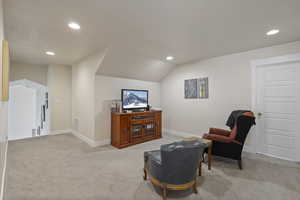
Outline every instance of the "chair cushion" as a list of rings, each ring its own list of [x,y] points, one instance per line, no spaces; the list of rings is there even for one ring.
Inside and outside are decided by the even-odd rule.
[[[201,158],[203,152],[206,147],[205,144],[198,140],[193,140],[191,141],[182,141],[164,145],[161,146],[161,152],[163,171],[163,182],[171,184],[184,184],[194,180],[197,175],[197,169],[199,166],[199,162]]]
[[[201,142],[201,140],[192,140],[190,141],[183,141],[171,143],[172,144],[161,145],[161,149],[157,151],[149,151],[144,153],[145,164],[145,168],[149,171],[150,175],[154,177],[158,180],[163,183],[174,184],[184,184],[189,182],[195,179],[197,175],[197,169],[199,166],[199,162],[204,150],[207,146],[206,144]]]
[[[170,152],[176,150],[187,148],[194,148],[198,146],[198,147],[200,146],[204,148],[208,147],[207,146],[206,144],[201,142],[201,140],[194,139],[196,140],[185,140],[177,142],[174,142],[170,144],[162,145],[161,146],[161,151],[165,151]]]

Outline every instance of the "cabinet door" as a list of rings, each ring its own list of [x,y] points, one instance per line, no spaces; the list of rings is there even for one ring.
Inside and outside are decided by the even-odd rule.
[[[144,136],[155,136],[157,131],[157,125],[155,120],[147,120],[144,124]]]
[[[157,137],[161,137],[161,131],[162,127],[161,120],[161,113],[156,113],[156,122],[157,130],[156,135]]]
[[[130,137],[129,130],[128,117],[126,116],[121,116],[120,121],[120,144],[122,145],[130,143]]]
[[[131,135],[133,140],[137,140],[143,137],[143,124],[132,124],[131,129]]]

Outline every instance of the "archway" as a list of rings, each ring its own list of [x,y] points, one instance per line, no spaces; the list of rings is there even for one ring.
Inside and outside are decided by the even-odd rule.
[[[8,109],[8,139],[11,140],[21,139],[33,137],[37,136],[48,135],[49,131],[49,119],[48,100],[48,96],[47,87],[38,83],[25,79],[19,80],[10,82],[10,97]]]

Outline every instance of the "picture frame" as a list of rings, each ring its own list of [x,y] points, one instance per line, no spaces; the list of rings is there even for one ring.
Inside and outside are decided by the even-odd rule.
[[[2,80],[1,86],[2,88],[0,96],[0,101],[8,101],[9,99],[9,75],[10,65],[9,48],[8,41],[4,40],[2,42],[2,64],[1,68],[3,68],[0,70],[1,74],[0,73]]]
[[[209,92],[208,77],[204,77],[206,78],[201,78],[184,80],[184,98],[187,99],[208,99],[209,97]]]
[[[188,79],[190,80],[185,80],[184,83],[184,94],[186,99],[191,99],[198,98],[198,79]]]

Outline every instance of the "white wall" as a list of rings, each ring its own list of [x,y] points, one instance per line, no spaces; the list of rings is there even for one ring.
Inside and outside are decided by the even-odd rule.
[[[43,85],[47,85],[47,76],[48,66],[40,65],[29,64],[23,63],[13,62],[11,63],[10,72],[10,81],[14,81],[16,80],[27,79],[36,82]]]
[[[96,75],[97,70],[101,65],[105,55],[105,51],[104,53],[97,53],[84,59],[78,63],[72,66],[72,127],[76,134],[92,145],[98,142],[105,141],[104,143],[110,140],[110,110],[111,100],[120,99],[122,88],[141,89],[145,89],[149,90],[149,101],[152,106],[156,107],[160,107],[160,84],[156,82],[151,82],[120,78],[106,76]]]
[[[6,157],[7,139],[7,131],[8,107],[8,103],[6,102],[1,102],[0,100],[0,200],[3,198],[4,178],[6,161]],[[0,42],[1,40],[0,47],[0,64],[2,64],[2,40],[4,39],[3,20],[3,13],[2,0],[0,0]],[[2,92],[2,76],[0,76],[0,95]],[[0,66],[0,74],[2,74],[2,69]]]
[[[29,64],[16,62],[12,62],[11,66],[10,81],[25,79],[47,86],[49,91],[49,104],[53,105],[49,107],[51,120],[50,119],[51,127],[49,127],[51,133],[57,133],[57,131],[71,130],[71,116],[72,108],[71,104],[72,72],[71,66],[59,65],[51,65],[47,66],[41,65]]]
[[[58,132],[67,130],[71,130],[71,124],[72,102],[72,70],[71,66],[59,65],[49,65],[48,70],[48,87],[49,99],[50,121],[50,134]]]
[[[161,83],[161,90],[162,106],[164,114],[164,128],[170,132],[177,133],[201,135],[208,131],[208,127],[215,127],[226,128],[225,122],[231,111],[237,109],[251,109],[251,70],[250,63],[252,60],[289,54],[300,53],[300,41],[292,43],[266,48],[230,55],[205,60],[194,63],[181,66],[173,70]],[[192,78],[204,77],[209,76],[209,99],[184,99],[184,80]]]
[[[96,109],[95,116],[95,140],[110,140],[110,133],[111,125],[110,118],[111,120],[110,112],[110,108],[112,100],[121,100],[121,89],[136,89],[149,90],[149,104],[154,107],[159,108],[161,107],[160,98],[160,83],[156,82],[143,81],[130,79],[110,77],[108,76],[104,76],[96,75],[95,94],[95,111]]]
[[[101,52],[102,53],[97,53],[86,58],[77,63],[72,66],[72,128],[76,133],[84,136],[91,140],[95,140],[95,79],[96,73],[103,59],[105,54]]]

